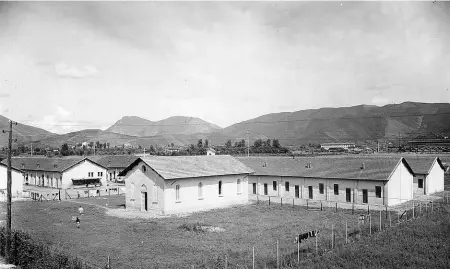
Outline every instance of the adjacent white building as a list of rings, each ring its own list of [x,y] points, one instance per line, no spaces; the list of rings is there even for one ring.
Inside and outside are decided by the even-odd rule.
[[[177,156],[171,157],[155,156],[139,158],[128,167],[120,175],[125,175],[126,193],[126,208],[130,210],[145,211],[151,211],[157,214],[167,214],[191,212],[229,206],[239,204],[244,204],[248,202],[248,175],[254,171],[231,156],[225,155],[219,156]]]
[[[11,189],[12,197],[17,197],[22,195],[23,189],[23,178],[22,171],[13,167],[11,167]],[[2,201],[6,198],[7,190],[7,165],[3,163],[0,163],[0,201]]]
[[[238,159],[256,172],[249,176],[249,192],[253,195],[271,196],[293,198],[362,204],[371,204],[391,206],[413,199],[413,171],[405,159],[400,157],[383,159],[384,158],[326,157],[297,158],[279,157],[250,157]]]
[[[41,187],[56,188],[63,188],[63,189],[86,185],[106,185],[106,179],[107,169],[103,166],[87,158],[74,157],[58,158],[36,157],[16,157],[12,159],[12,166],[23,171],[23,183],[26,185],[32,185]]]
[[[445,169],[439,157],[425,157],[421,156],[419,157],[406,157],[407,161],[410,165],[415,175],[414,178],[414,187],[413,185],[415,195],[425,195],[432,194],[436,192],[444,191],[444,177]]]

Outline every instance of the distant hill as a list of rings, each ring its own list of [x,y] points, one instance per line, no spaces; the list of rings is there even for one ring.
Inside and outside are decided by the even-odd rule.
[[[237,138],[245,138],[247,129],[250,129],[252,140],[257,139],[278,138],[283,145],[295,145],[313,142],[319,143],[337,141],[360,141],[378,139],[392,139],[400,133],[404,136],[413,133],[450,133],[450,103],[422,103],[406,102],[401,104],[393,104],[380,107],[362,105],[350,107],[334,108],[325,108],[268,114],[227,127],[223,130],[224,134]]]
[[[57,134],[39,141],[34,145],[37,147],[42,146],[46,146],[60,148],[62,144],[66,143],[70,145],[75,145],[79,143],[88,142],[93,142],[98,141],[102,143],[109,142],[112,147],[116,145],[122,145],[135,138],[134,137],[120,134],[103,131],[99,129],[87,129],[83,130],[59,135]]]
[[[210,123],[198,118],[179,116],[170,117],[166,119],[158,121],[152,121],[133,116],[125,116],[105,131],[128,135],[144,137],[161,135],[166,134],[184,134],[205,133],[209,133],[221,130],[219,126]]]
[[[44,136],[48,138],[39,140],[42,144],[59,147],[64,143],[73,144],[92,141],[109,142],[111,146],[129,143],[135,146],[141,145],[147,147],[151,145],[168,145],[172,143],[179,146],[196,145],[199,139],[208,139],[210,145],[223,145],[228,140],[236,141],[247,138],[246,130],[250,130],[251,143],[257,139],[279,139],[280,143],[285,146],[312,143],[319,143],[339,141],[349,141],[356,142],[379,139],[396,139],[401,132],[402,137],[434,133],[443,133],[450,134],[450,103],[426,103],[406,102],[399,104],[391,104],[380,107],[364,105],[349,107],[312,109],[293,112],[272,113],[232,125],[223,129],[215,125],[197,118],[181,117],[173,117],[155,122],[137,117],[124,117],[106,130],[84,130],[62,135],[55,135],[38,128],[31,127],[41,132],[34,137]],[[5,134],[2,139],[7,139]]]
[[[19,121],[19,124],[13,126],[13,138],[16,139],[18,143],[24,143],[41,140],[42,139],[53,136],[54,134],[43,129],[35,127],[29,125],[21,124]],[[0,130],[9,130],[9,119],[5,117],[0,115]],[[8,145],[8,133],[1,133],[0,138],[0,146],[4,147]]]

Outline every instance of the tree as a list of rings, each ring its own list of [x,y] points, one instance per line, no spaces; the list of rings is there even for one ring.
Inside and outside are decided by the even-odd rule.
[[[231,148],[232,147],[232,143],[231,140],[228,140],[225,145],[226,148]]]
[[[64,156],[68,156],[70,154],[68,145],[69,144],[65,143],[61,146],[61,155]]]
[[[254,147],[258,148],[262,146],[262,140],[260,139],[256,140],[254,143]]]
[[[273,147],[278,148],[280,148],[280,144],[278,139],[275,139],[272,141]]]
[[[209,147],[209,143],[208,139],[205,139],[205,148],[208,148]]]
[[[197,143],[198,148],[202,148],[203,146],[203,144],[202,139],[199,139],[198,141],[198,145]]]

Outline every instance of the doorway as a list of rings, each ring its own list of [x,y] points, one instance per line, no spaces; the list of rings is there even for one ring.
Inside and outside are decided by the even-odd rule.
[[[351,202],[351,189],[350,188],[346,188],[346,202]]]

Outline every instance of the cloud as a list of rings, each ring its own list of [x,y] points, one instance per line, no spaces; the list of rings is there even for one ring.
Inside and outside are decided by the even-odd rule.
[[[66,110],[61,106],[58,106],[57,109],[57,115],[58,115],[64,118],[68,117],[68,116],[72,113]]]
[[[372,104],[377,105],[384,105],[389,103],[389,99],[382,97],[378,96],[374,96],[372,99]]]
[[[97,75],[99,73],[97,69],[97,68],[91,65],[87,65],[82,67],[70,66],[64,63],[59,63],[55,65],[55,71],[58,77],[67,78],[78,79],[90,77]]]

